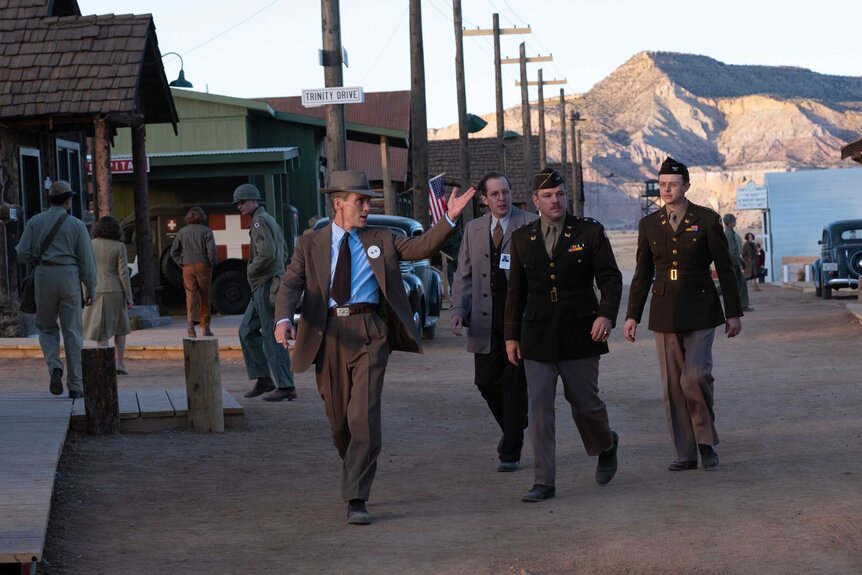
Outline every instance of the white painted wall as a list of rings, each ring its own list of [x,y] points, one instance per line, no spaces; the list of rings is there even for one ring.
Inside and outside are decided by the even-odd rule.
[[[768,190],[770,251],[767,257],[769,272],[768,281],[781,281],[781,258],[788,256],[820,256],[819,242],[824,225],[837,220],[862,219],[862,166],[843,169],[813,170],[766,174],[764,180]]]

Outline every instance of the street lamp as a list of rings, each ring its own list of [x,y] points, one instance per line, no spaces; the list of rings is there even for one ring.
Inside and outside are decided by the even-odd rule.
[[[480,131],[487,126],[487,121],[480,117],[473,114],[470,113],[466,114],[467,122],[467,129],[468,133],[475,133]]]
[[[181,66],[178,77],[177,79],[169,83],[169,86],[173,87],[184,88],[193,88],[193,84],[186,80],[184,73],[184,65],[183,60],[180,54],[175,52],[169,52],[162,55],[162,58],[169,55],[176,55],[180,60]]]

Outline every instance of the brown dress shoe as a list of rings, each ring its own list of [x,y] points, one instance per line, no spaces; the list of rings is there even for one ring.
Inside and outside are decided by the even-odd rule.
[[[252,398],[257,397],[275,389],[275,385],[271,378],[268,377],[258,378],[258,379],[253,388],[248,393],[244,394],[244,398]]]
[[[213,337],[214,335],[212,331],[208,328],[205,328],[203,334],[204,337]]]
[[[197,336],[196,332],[194,327],[189,327],[187,330],[187,336],[192,338],[196,338]]]

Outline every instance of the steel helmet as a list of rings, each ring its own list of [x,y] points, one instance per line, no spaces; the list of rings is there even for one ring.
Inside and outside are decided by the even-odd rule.
[[[233,194],[233,204],[236,205],[239,201],[246,200],[254,200],[261,201],[262,199],[258,188],[252,184],[246,183],[236,188]]]

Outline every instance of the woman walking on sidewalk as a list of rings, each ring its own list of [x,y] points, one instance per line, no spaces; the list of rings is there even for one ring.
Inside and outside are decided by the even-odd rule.
[[[126,336],[131,332],[127,309],[133,306],[126,247],[121,241],[121,231],[117,220],[109,216],[97,220],[92,229],[92,242],[97,271],[97,286],[93,304],[85,309],[83,318],[84,322],[84,339],[97,341],[99,346],[107,346],[109,338],[114,337],[115,341],[117,375],[127,375],[124,360]]]

